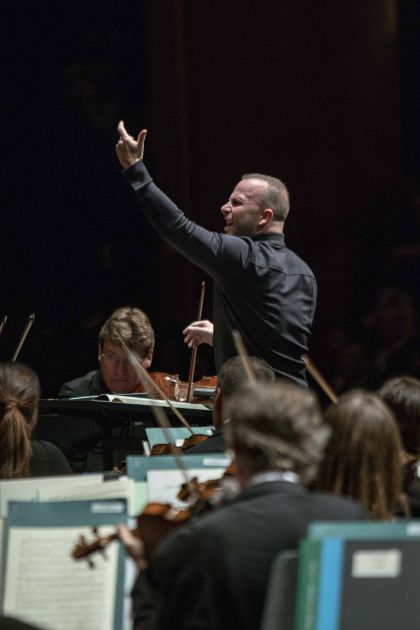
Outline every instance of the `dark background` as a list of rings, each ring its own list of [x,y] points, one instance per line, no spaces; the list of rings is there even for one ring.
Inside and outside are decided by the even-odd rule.
[[[157,334],[154,368],[187,376],[189,358],[180,330],[196,317],[199,288],[203,274],[160,241],[139,213],[132,194],[121,177],[114,151],[117,121],[123,117],[130,132],[149,128],[145,160],[157,184],[192,218],[211,229],[222,230],[219,209],[244,171],[279,175],[290,187],[293,208],[286,224],[286,243],[314,268],[319,284],[319,300],[311,348],[312,357],[328,370],[326,339],[335,326],[353,330],[374,305],[380,288],[397,281],[418,301],[418,280],[415,264],[405,273],[390,263],[390,253],[401,240],[417,239],[420,214],[415,218],[410,196],[418,189],[420,128],[420,25],[418,0],[354,0],[343,3],[330,0],[239,1],[195,0],[59,2],[14,0],[1,20],[3,70],[3,129],[0,314],[10,317],[0,340],[0,357],[10,358],[30,312],[36,312],[36,321],[19,358],[40,373],[45,395],[54,395],[62,383],[95,368],[97,335],[102,323],[116,307],[132,303],[148,312]],[[210,348],[199,351],[199,372],[213,371]],[[204,315],[211,317],[211,290],[208,286]]]

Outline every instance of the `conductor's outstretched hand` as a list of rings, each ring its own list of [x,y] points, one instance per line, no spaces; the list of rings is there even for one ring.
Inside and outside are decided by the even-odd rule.
[[[145,139],[148,131],[144,128],[138,135],[137,140],[126,131],[123,120],[118,123],[118,129],[119,139],[116,145],[116,153],[120,163],[123,168],[127,168],[136,162],[143,160]]]

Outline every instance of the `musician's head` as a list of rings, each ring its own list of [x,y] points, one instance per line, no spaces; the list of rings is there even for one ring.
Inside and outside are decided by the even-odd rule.
[[[235,391],[246,383],[248,379],[242,360],[238,355],[227,360],[221,367],[217,376],[217,387],[213,409],[213,423],[216,428],[220,427],[223,422],[222,414],[223,407],[228,398],[232,396]],[[255,378],[259,382],[274,382],[275,378],[274,371],[262,360],[256,357],[249,357],[249,362]]]
[[[271,471],[295,472],[303,482],[307,483],[315,476],[329,433],[323,422],[319,405],[316,396],[308,390],[284,381],[278,381],[274,383],[250,383],[237,390],[228,401],[224,414],[231,420],[226,425],[226,439],[228,444],[234,451],[238,468],[240,483],[245,484],[254,474]]]
[[[145,313],[137,308],[126,306],[116,310],[104,324],[99,335],[99,352],[98,356],[102,378],[109,389],[115,393],[127,393],[135,391],[140,379],[138,372],[126,348],[132,353],[145,369],[149,369],[152,361],[155,338],[153,329],[149,319]]]
[[[319,490],[331,491],[337,494],[350,497],[361,502],[372,518],[382,519],[391,518],[401,499],[402,443],[394,415],[385,403],[375,394],[361,390],[351,390],[341,396],[336,404],[330,405],[325,414],[325,420],[332,432],[326,448],[324,458],[320,466],[317,486]]]
[[[30,368],[19,363],[5,362],[0,364],[0,479],[22,477],[29,475],[29,463],[32,452],[31,439],[32,433],[37,421],[37,412],[40,393],[40,386],[38,377]]]
[[[410,376],[403,376],[390,379],[384,383],[377,393],[393,412],[400,430],[404,447],[407,453],[418,457],[420,454],[420,380]]]

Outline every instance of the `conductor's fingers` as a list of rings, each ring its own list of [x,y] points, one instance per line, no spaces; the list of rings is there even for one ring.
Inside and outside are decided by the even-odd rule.
[[[129,140],[133,138],[128,134],[128,133],[126,129],[125,130],[124,122],[121,120],[118,124],[118,133],[119,133],[122,140]]]

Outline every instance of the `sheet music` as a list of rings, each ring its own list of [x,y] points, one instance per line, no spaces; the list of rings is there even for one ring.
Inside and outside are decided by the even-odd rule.
[[[0,481],[0,518],[6,518],[8,513],[8,509],[7,505],[9,500],[18,501],[30,501],[39,499],[39,493],[41,488],[53,488],[78,485],[78,486],[89,485],[102,482],[103,474],[94,474],[92,475],[74,475],[54,477],[44,477],[25,479],[16,479]]]
[[[119,498],[127,500],[128,516],[134,516],[137,514],[136,509],[136,502],[134,488],[134,481],[131,479],[119,479],[86,485],[77,485],[77,479],[75,479],[75,485],[63,487],[42,487],[39,491],[39,500],[44,501],[68,501],[94,499],[115,499]]]
[[[142,482],[134,481],[134,493],[135,497],[134,510],[134,515],[136,516],[141,513],[147,504],[148,500],[147,481]]]
[[[138,406],[150,407],[152,405],[156,407],[162,407],[169,408],[170,406],[165,400],[157,399],[151,399],[143,397],[127,396],[119,394],[102,394],[93,399],[93,402],[117,402],[127,404],[134,404]],[[208,407],[200,403],[190,403],[174,401],[171,401],[172,405],[178,409],[192,409],[208,411]],[[73,399],[69,399],[70,402]]]
[[[4,600],[4,614],[14,616],[39,626],[46,630],[113,630],[117,568],[118,542],[111,543],[106,550],[107,560],[99,554],[95,554],[95,570],[90,569],[86,562],[72,560],[70,552],[82,532],[88,541],[92,538],[91,529],[84,527],[14,527],[9,530]],[[100,527],[100,535],[108,535],[114,528]]]
[[[185,482],[185,478],[181,471],[172,469],[170,470],[151,470],[147,472],[148,494],[148,498],[150,502],[158,502],[169,503],[182,508],[187,506],[186,502],[180,501],[177,497],[181,484]],[[226,469],[222,467],[221,468],[203,469],[204,468],[194,469],[187,470],[189,480],[196,476],[200,482],[221,478]]]

